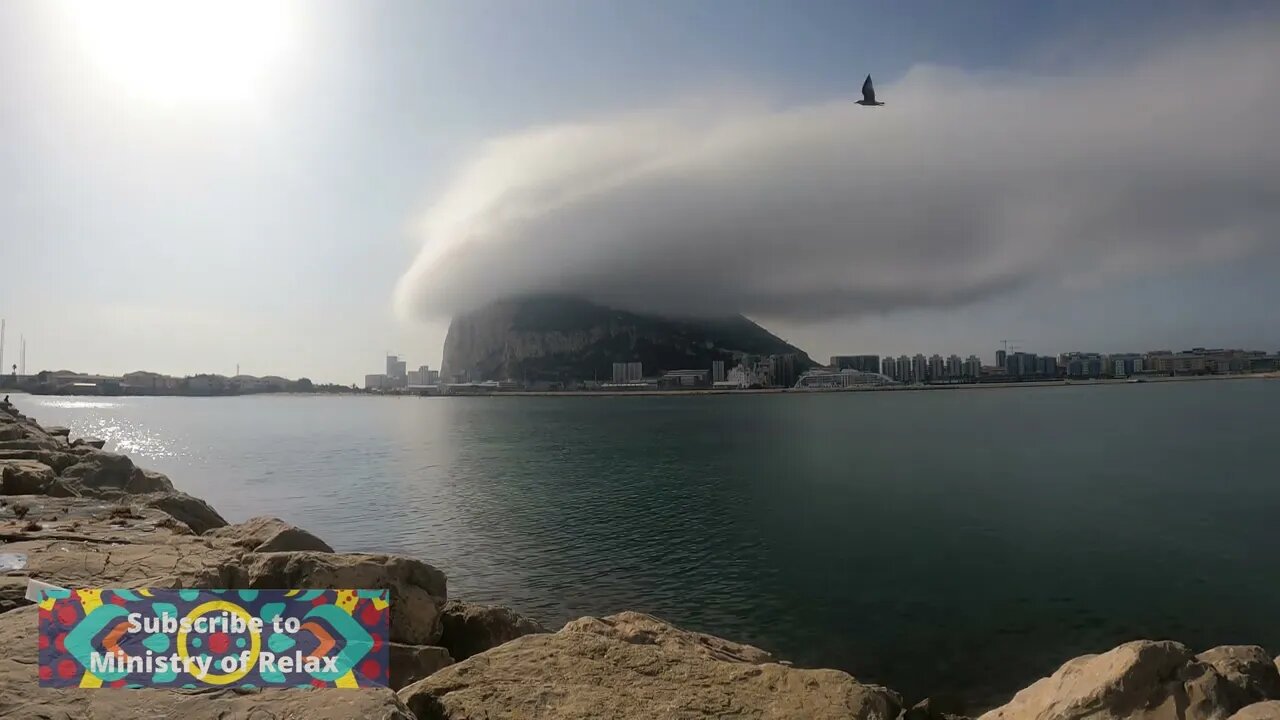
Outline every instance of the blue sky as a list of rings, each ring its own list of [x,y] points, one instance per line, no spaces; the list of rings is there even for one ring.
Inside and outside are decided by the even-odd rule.
[[[0,189],[0,315],[9,321],[4,365],[15,362],[18,333],[28,338],[28,368],[120,372],[144,368],[181,374],[242,371],[351,382],[380,368],[385,349],[437,367],[445,321],[396,312],[392,295],[424,243],[418,224],[489,138],[517,136],[531,128],[588,122],[686,102],[766,98],[771,108],[804,107],[849,98],[869,71],[888,89],[922,64],[955,69],[998,89],[1005,74],[1055,77],[1107,71],[1206,29],[1274,25],[1276,14],[1262,3],[1102,2],[834,2],[782,3],[742,2],[300,2],[255,9],[255,4],[218,3],[231,29],[208,37],[208,23],[108,30],[77,27],[75,2],[0,3]],[[1202,344],[1255,345],[1280,350],[1272,245],[1241,255],[1180,265],[1166,272],[1073,285],[1030,283],[1013,292],[904,308],[875,306],[846,317],[761,319],[817,356],[846,352],[990,354],[1001,338],[1015,338],[1041,352],[1093,348],[1111,350]],[[151,76],[154,64],[188,63],[211,85],[229,84],[235,98],[215,97],[196,79]],[[160,35],[181,40],[152,57],[152,69],[115,62]],[[259,65],[228,58],[253,56],[245,27],[265,49]],[[147,18],[148,5],[128,6],[120,14]]]

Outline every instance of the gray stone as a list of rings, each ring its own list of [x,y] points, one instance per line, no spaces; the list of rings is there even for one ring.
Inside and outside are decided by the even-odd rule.
[[[45,433],[51,436],[69,438],[70,432],[71,432],[69,428],[62,426],[50,425],[52,426],[44,426]]]
[[[81,437],[71,442],[71,447],[83,446],[97,449],[101,449],[106,445],[105,440],[94,437]]]
[[[504,607],[472,604],[450,600],[444,607],[442,613],[442,636],[440,642],[455,660],[462,660],[527,634],[548,632],[543,626]]]

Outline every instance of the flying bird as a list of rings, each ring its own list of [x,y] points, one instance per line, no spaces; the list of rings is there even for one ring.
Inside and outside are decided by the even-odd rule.
[[[875,91],[871,76],[868,74],[862,87],[862,91],[863,99],[858,101],[857,104],[868,106],[884,106],[885,102],[876,102]]]

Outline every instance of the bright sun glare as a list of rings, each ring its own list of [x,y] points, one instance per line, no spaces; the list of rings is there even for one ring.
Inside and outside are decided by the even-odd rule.
[[[143,99],[169,104],[250,102],[262,92],[292,43],[292,19],[285,2],[245,0],[85,0],[67,5],[78,39],[95,68],[124,91]]]

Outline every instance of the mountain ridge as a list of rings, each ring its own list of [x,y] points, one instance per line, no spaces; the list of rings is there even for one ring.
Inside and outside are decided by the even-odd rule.
[[[729,369],[743,355],[792,354],[801,370],[814,364],[807,354],[742,315],[708,318],[659,316],[603,306],[573,297],[537,296],[502,301],[453,318],[444,344],[442,378],[473,380],[512,379],[526,382],[588,380],[610,380],[613,362],[641,361],[646,377],[676,369],[709,369],[714,360],[723,360]]]

